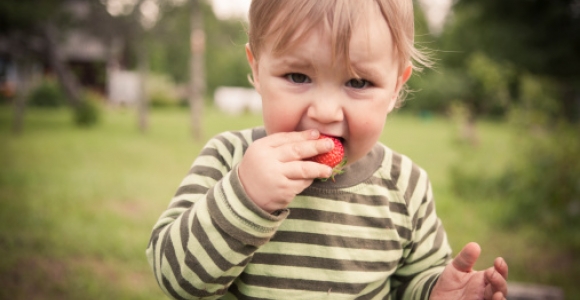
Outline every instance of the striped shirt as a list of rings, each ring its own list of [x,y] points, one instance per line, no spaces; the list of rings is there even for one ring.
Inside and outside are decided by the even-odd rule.
[[[209,141],[195,160],[168,207],[154,226],[146,254],[161,289],[174,299],[428,299],[431,290],[443,268],[450,260],[451,251],[443,227],[435,212],[431,186],[426,173],[406,157],[379,143],[363,158],[345,169],[345,173],[336,177],[336,181],[316,181],[296,197],[287,209],[276,215],[269,214],[255,205],[246,195],[237,175],[237,165],[252,142],[266,135],[263,127],[239,131],[222,133]]]

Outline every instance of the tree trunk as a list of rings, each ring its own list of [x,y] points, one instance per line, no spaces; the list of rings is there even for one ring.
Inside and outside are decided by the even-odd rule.
[[[148,65],[147,52],[146,47],[142,46],[139,52],[139,64],[140,90],[137,106],[138,112],[138,124],[139,130],[143,133],[147,132],[148,126],[148,97],[146,83],[148,72]]]
[[[14,114],[13,125],[12,130],[15,135],[19,135],[22,131],[24,119],[25,110],[26,102],[25,94],[20,94],[20,93],[16,95],[14,106]]]
[[[48,59],[50,66],[56,74],[59,82],[63,89],[70,105],[75,109],[79,109],[81,105],[80,86],[76,78],[65,63],[62,57],[62,54],[58,46],[58,31],[56,27],[53,23],[49,22],[41,29],[46,42],[46,48]]]
[[[26,97],[28,96],[32,82],[32,68],[29,64],[25,63],[17,63],[17,65],[19,76],[19,83],[17,87],[16,95],[14,105],[14,116],[12,130],[15,135],[19,135],[22,131],[23,127],[25,110],[26,104]]]
[[[190,42],[191,46],[190,67],[189,96],[189,101],[191,116],[191,127],[193,138],[199,141],[202,137],[202,124],[203,106],[204,102],[203,97],[205,90],[205,68],[204,63],[205,41],[205,35],[203,25],[203,15],[201,11],[199,0],[191,0],[191,14],[190,21],[191,31]]]

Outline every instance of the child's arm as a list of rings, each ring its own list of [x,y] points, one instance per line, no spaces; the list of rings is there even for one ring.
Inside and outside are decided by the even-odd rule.
[[[494,262],[494,266],[489,268],[484,271],[474,271],[473,267],[480,254],[481,248],[475,243],[468,243],[452,262],[446,267],[432,291],[430,299],[435,300],[456,299],[460,300],[465,299],[474,299],[497,300],[504,300],[507,296],[507,287],[508,267],[505,261],[501,258],[497,258]]]
[[[395,273],[392,278],[392,286],[394,290],[394,299],[415,300],[427,300],[431,291],[443,269],[451,260],[451,249],[448,243],[446,233],[436,213],[431,184],[424,170],[414,166],[410,175],[398,179],[397,188],[401,191],[406,202],[409,218],[410,239],[404,242],[403,256]],[[404,167],[400,173],[405,173]]]
[[[425,173],[421,170],[418,174],[417,186],[422,183],[427,185],[425,194],[419,194],[417,189],[413,195],[406,195],[407,204],[413,225],[412,239],[405,248],[405,253],[403,261],[394,275],[392,285],[396,290],[394,298],[408,300],[445,300],[452,299],[456,300],[470,299],[503,300],[507,297],[507,281],[508,267],[504,260],[500,258],[495,259],[494,266],[479,272],[471,270],[480,254],[480,247],[474,243],[469,244],[451,261],[450,252],[445,233],[440,220],[436,216],[431,187]],[[409,190],[407,186],[401,186],[400,182],[397,187],[403,191]]]
[[[176,299],[216,299],[223,295],[231,284],[241,273],[256,250],[271,238],[288,213],[284,210],[280,210],[274,215],[267,212],[254,203],[246,193],[238,175],[238,162],[242,161],[245,152],[255,152],[253,148],[271,147],[271,143],[252,143],[253,137],[250,131],[234,133],[225,133],[209,141],[193,164],[189,173],[182,182],[168,209],[163,213],[154,227],[147,251],[147,257],[159,284],[166,294]],[[312,151],[317,152],[321,142],[304,133],[294,133],[283,140],[299,143],[306,142],[311,150],[300,150],[308,156]],[[262,154],[262,168],[269,167],[272,163]],[[295,146],[289,146],[272,153],[277,154],[280,150],[303,149]],[[272,187],[264,186],[265,191],[272,191]],[[268,136],[259,140],[272,141]],[[275,178],[279,174],[268,174]],[[256,152],[272,151],[267,149]]]

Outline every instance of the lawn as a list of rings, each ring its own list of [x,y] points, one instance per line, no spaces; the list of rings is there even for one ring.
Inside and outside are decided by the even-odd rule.
[[[259,125],[262,119],[257,115],[226,116],[209,107],[204,114],[204,140],[195,142],[190,136],[187,110],[163,109],[151,111],[149,132],[142,134],[137,129],[137,119],[132,111],[124,109],[107,109],[100,124],[92,128],[72,127],[68,110],[27,110],[23,134],[16,136],[11,134],[11,107],[1,106],[0,114],[0,299],[163,299],[148,267],[144,253],[152,226],[167,204],[190,164],[207,139],[221,131]],[[382,140],[396,150],[409,156],[429,173],[434,187],[438,213],[444,223],[455,253],[468,241],[478,241],[484,250],[477,268],[490,266],[495,256],[504,256],[510,265],[510,280],[558,285],[564,287],[569,299],[580,297],[580,288],[576,286],[574,278],[580,276],[578,258],[546,243],[539,243],[531,229],[512,230],[498,229],[496,216],[502,213],[501,201],[490,203],[457,198],[450,189],[449,167],[460,162],[469,164],[484,173],[499,172],[514,152],[510,145],[510,132],[504,124],[487,122],[478,123],[479,143],[473,148],[457,143],[457,129],[453,123],[441,117],[421,118],[396,112],[389,117]]]

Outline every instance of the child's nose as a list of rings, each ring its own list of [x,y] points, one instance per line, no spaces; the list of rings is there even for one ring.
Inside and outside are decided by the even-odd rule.
[[[337,96],[330,94],[321,94],[314,99],[308,108],[307,112],[307,116],[312,119],[320,123],[326,124],[330,123],[339,122],[343,121],[344,117],[343,108]]]

